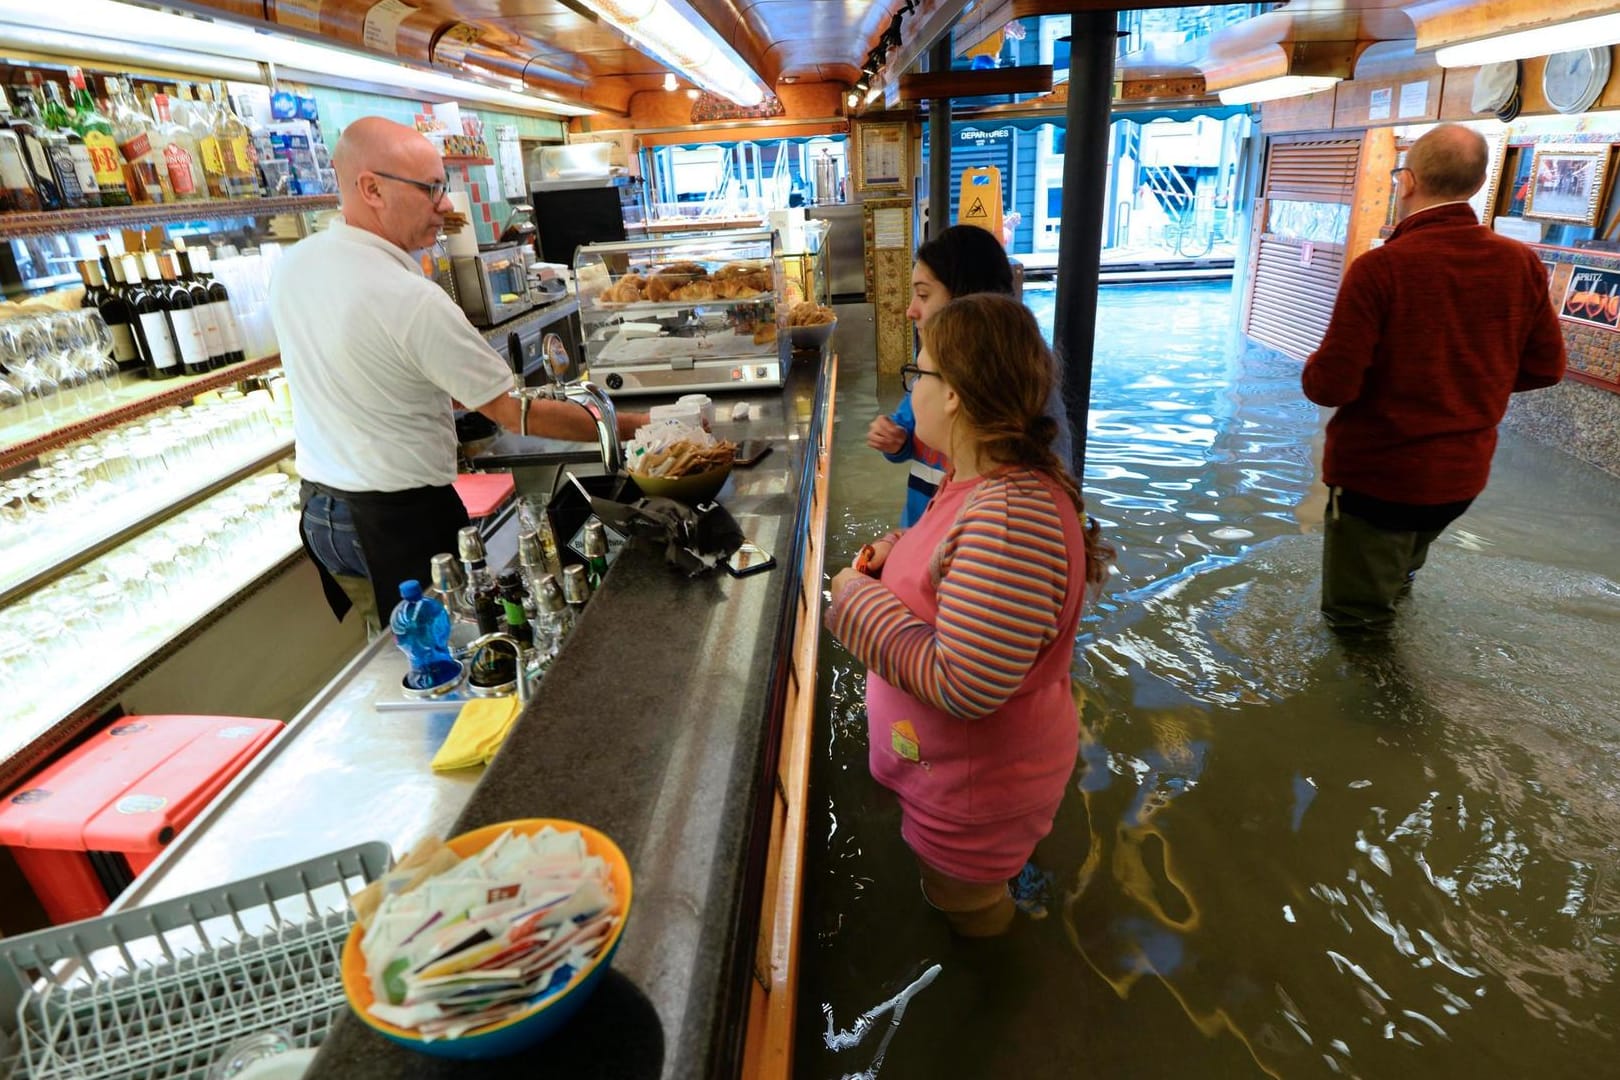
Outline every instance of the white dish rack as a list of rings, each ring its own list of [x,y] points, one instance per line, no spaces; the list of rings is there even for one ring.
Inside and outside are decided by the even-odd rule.
[[[386,844],[368,842],[229,885],[0,942],[0,1074],[18,1080],[203,1079],[230,1043],[258,1032],[281,1029],[300,1047],[318,1046],[345,1003],[340,974],[341,949],[353,920],[348,897],[388,870],[392,857]]]

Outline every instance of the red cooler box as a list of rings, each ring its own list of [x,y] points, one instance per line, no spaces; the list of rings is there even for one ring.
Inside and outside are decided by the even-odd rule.
[[[155,715],[124,717],[41,771],[0,802],[0,843],[8,846],[52,921],[59,924],[100,915],[108,905],[284,726],[280,721],[240,717]]]

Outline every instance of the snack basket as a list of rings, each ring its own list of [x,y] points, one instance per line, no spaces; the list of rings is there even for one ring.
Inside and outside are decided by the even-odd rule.
[[[226,1047],[248,1034],[280,1028],[300,1047],[318,1046],[345,1003],[340,976],[341,949],[353,919],[348,897],[388,870],[392,859],[387,845],[375,842],[351,847],[211,890],[0,941],[0,1074],[17,1080],[204,1077]]]

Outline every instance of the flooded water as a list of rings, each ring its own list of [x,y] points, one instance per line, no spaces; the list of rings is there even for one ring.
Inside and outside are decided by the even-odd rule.
[[[1586,1077],[1620,1074],[1620,595],[1620,480],[1504,432],[1490,488],[1435,546],[1389,649],[1348,655],[1322,627],[1317,611],[1322,490],[1312,488],[1321,417],[1298,393],[1298,363],[1232,344],[1229,285],[1111,286],[1102,291],[1086,486],[1088,505],[1120,548],[1119,571],[1077,642],[1075,672],[1083,732],[1071,792],[1018,889],[1026,915],[1006,940],[961,942],[923,902],[892,798],[867,775],[861,667],[824,635],[796,1074],[806,1078],[1153,1077]],[[835,570],[898,518],[905,477],[862,443],[874,410],[872,371],[841,370],[828,565]],[[1051,294],[1028,297],[1050,331]]]

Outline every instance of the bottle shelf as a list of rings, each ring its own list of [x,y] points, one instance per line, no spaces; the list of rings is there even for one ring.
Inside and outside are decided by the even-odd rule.
[[[278,353],[263,358],[248,360],[198,376],[179,376],[164,380],[151,380],[127,373],[113,393],[121,400],[119,404],[88,416],[68,421],[38,419],[0,427],[0,472],[27,461],[46,451],[86,436],[98,430],[181,404],[200,394],[229,385],[278,366],[281,358]]]
[[[177,470],[164,477],[159,486],[126,492],[110,501],[84,507],[59,526],[53,520],[47,543],[23,544],[19,550],[9,553],[0,571],[0,608],[44,585],[67,574],[202,501],[293,454],[294,443],[284,429],[257,442],[230,448],[236,452],[223,454],[207,474],[200,476]]]
[[[194,221],[315,211],[338,207],[337,195],[313,195],[309,196],[282,196],[247,199],[217,199],[182,201],[173,203],[0,214],[0,239],[91,231],[109,227],[179,221]]]

